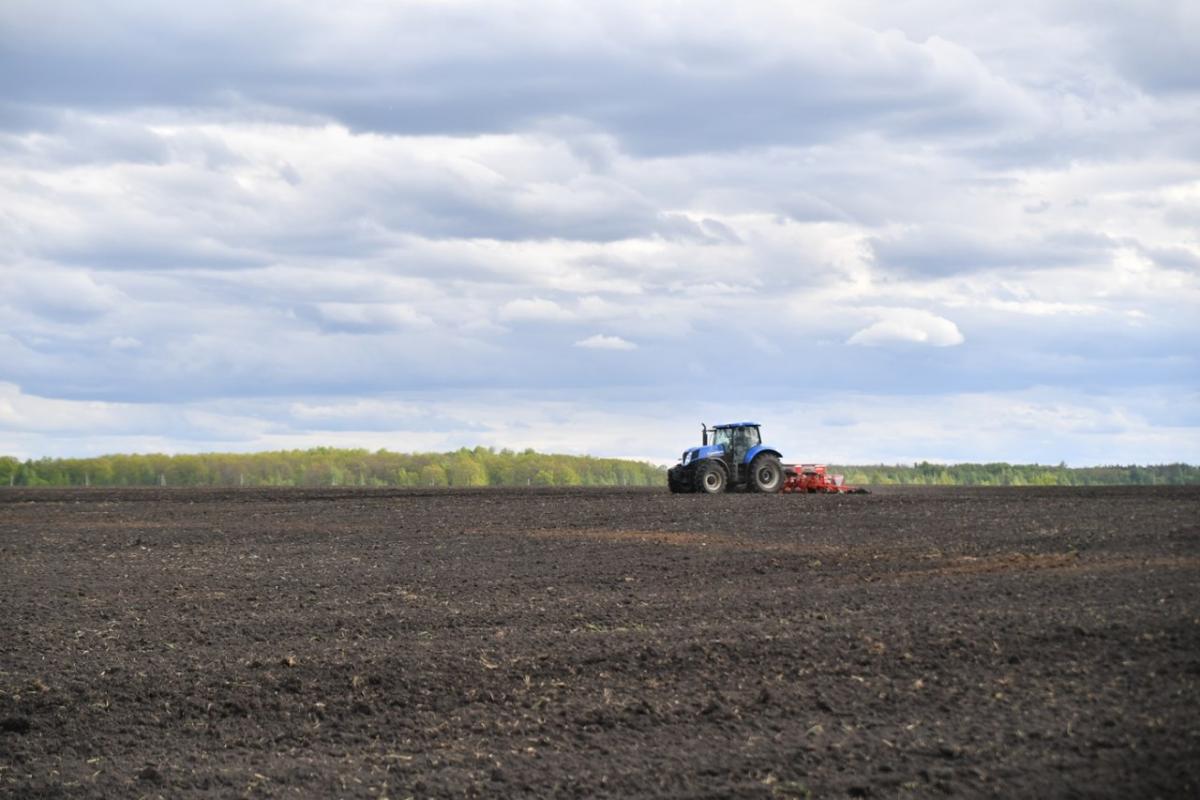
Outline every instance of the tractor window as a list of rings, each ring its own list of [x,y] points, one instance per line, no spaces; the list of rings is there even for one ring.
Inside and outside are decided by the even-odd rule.
[[[712,441],[713,445],[731,446],[735,449],[743,452],[761,443],[759,428],[749,427],[742,428],[730,428],[718,429],[714,431]]]
[[[759,430],[756,428],[748,427],[734,430],[733,442],[736,448],[740,450],[747,450],[761,443]]]

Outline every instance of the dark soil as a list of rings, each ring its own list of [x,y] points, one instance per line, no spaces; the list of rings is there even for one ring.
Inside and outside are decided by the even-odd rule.
[[[1195,489],[897,490],[865,496],[671,495],[662,491],[0,490],[0,794],[15,796],[701,797],[1088,796],[1173,798],[1200,794],[1200,492]]]

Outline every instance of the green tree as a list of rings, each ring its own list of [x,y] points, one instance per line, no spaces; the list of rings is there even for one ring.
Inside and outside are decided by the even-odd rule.
[[[15,485],[18,472],[20,468],[20,461],[16,458],[9,456],[0,457],[0,487]]]
[[[553,481],[556,486],[578,486],[582,485],[582,480],[579,474],[568,464],[561,464],[555,467]]]
[[[479,487],[488,485],[488,475],[486,470],[480,462],[466,450],[457,452],[451,460],[448,471],[448,481],[451,486],[462,487]]]
[[[443,487],[448,485],[448,479],[446,471],[440,464],[427,464],[420,469],[421,486],[432,486]]]

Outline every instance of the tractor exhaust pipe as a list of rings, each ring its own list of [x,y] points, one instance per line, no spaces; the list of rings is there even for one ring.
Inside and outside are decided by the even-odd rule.
[[[708,430],[706,424],[702,422],[702,446],[708,446]]]

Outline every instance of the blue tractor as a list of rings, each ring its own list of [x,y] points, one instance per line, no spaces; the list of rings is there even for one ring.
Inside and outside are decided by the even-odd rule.
[[[684,451],[679,463],[668,471],[668,486],[673,493],[696,492],[715,494],[730,490],[746,490],[768,493],[778,492],[783,487],[785,479],[780,452],[762,444],[759,423],[739,422],[706,427],[702,425],[702,445]]]

